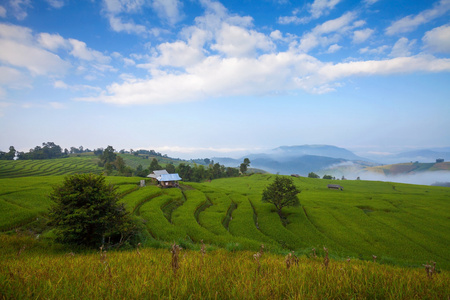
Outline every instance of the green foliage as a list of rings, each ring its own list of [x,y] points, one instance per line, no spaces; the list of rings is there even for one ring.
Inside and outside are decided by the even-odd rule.
[[[330,175],[325,175],[321,178],[324,179],[329,179],[330,180],[334,178]]]
[[[240,165],[240,171],[243,175],[246,172],[250,164],[250,160],[248,158],[244,158],[243,164],[242,162]]]
[[[34,149],[30,149],[29,153],[19,152],[18,154],[18,158],[22,160],[35,159],[47,159],[60,158],[64,156],[65,155],[62,150],[60,146],[52,142],[42,143],[42,147],[37,145]]]
[[[128,239],[131,235],[135,234],[137,229],[129,217],[123,204],[117,203],[119,199],[116,190],[113,185],[106,184],[105,179],[102,175],[86,174],[75,175],[67,176],[62,184],[54,187],[49,197],[56,204],[50,208],[49,217],[56,230],[57,239],[64,243],[81,245],[91,247],[97,247],[107,242],[112,244],[117,243],[121,244]]]
[[[320,176],[313,172],[309,172],[311,173],[308,173],[308,178],[320,178]]]
[[[294,206],[301,205],[297,196],[300,191],[294,184],[292,179],[288,177],[282,176],[276,176],[274,182],[267,187],[263,192],[262,197],[262,201],[264,202],[273,204],[276,208],[281,217],[281,211],[283,207]]]

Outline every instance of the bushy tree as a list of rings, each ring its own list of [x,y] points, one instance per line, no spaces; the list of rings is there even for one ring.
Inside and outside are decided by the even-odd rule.
[[[250,160],[247,158],[245,158],[243,162],[244,163],[241,163],[240,167],[240,171],[243,175],[246,172],[250,164]]]
[[[157,159],[155,158],[153,158],[151,162],[149,167],[149,171],[152,172],[156,170],[161,170],[162,168],[159,164]]]
[[[139,232],[139,224],[133,221],[122,203],[118,203],[119,197],[115,187],[106,183],[104,176],[92,174],[77,174],[65,177],[62,184],[54,187],[49,197],[55,203],[51,208],[49,213],[50,223],[54,226],[58,241],[65,243],[81,245],[91,247],[97,247],[106,243],[119,245],[123,243]]]
[[[309,178],[320,178],[320,176],[313,172],[310,172],[308,175]]]
[[[283,207],[292,206],[296,206],[300,205],[299,199],[298,199],[297,195],[301,191],[296,187],[291,178],[283,176],[276,176],[274,182],[268,186],[266,188],[263,192],[262,198],[262,202],[270,203],[275,206],[280,217],[282,217],[281,211]]]

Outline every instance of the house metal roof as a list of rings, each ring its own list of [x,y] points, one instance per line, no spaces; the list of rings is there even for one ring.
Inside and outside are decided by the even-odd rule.
[[[174,173],[176,174],[163,174],[157,177],[157,180],[161,182],[172,181],[178,181],[183,179],[177,174],[179,173]]]
[[[154,178],[156,179],[161,175],[166,174],[170,174],[165,170],[156,170],[154,171],[146,177]]]

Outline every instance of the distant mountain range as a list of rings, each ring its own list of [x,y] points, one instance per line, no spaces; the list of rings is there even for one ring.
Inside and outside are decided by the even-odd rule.
[[[265,170],[271,173],[277,173],[285,175],[292,174],[298,174],[306,177],[309,172],[315,172],[319,174],[326,173],[328,174],[333,173],[337,174],[348,173],[356,174],[365,170],[370,171],[370,167],[378,166],[387,163],[424,162],[435,163],[438,158],[444,159],[446,161],[450,161],[450,148],[428,149],[405,152],[393,155],[384,155],[379,163],[372,159],[361,157],[346,149],[329,145],[300,145],[298,146],[282,146],[271,150],[265,153],[249,154],[241,158],[236,159],[225,157],[217,157],[211,158],[215,161],[226,166],[235,167],[239,166],[245,157],[249,158],[251,162],[251,167]]]
[[[284,146],[276,148],[266,153],[252,154],[244,156],[250,159],[251,163],[251,167],[262,169],[271,173],[288,174],[299,174],[305,176],[310,172],[316,172],[319,170],[328,168],[331,166],[346,163],[350,161],[361,164],[365,166],[369,166],[377,165],[366,159],[358,156],[346,149],[328,145],[303,145],[301,146]],[[236,159],[225,157],[214,157],[213,160],[226,166],[235,167],[240,165],[244,158]]]

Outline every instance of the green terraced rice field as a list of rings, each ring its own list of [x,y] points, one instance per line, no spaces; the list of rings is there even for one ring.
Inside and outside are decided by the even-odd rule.
[[[103,168],[98,167],[96,157],[82,157],[72,157],[56,159],[38,160],[20,160],[16,161],[4,160],[0,160],[0,178],[11,178],[35,176],[52,176],[82,173],[94,173],[99,174],[103,172]]]
[[[184,244],[198,244],[202,240],[211,246],[233,250],[257,250],[262,243],[267,249],[276,252],[295,251],[299,254],[310,254],[313,247],[320,256],[324,245],[330,250],[330,256],[341,259],[348,257],[372,261],[372,255],[377,255],[377,262],[418,267],[430,260],[436,261],[440,268],[450,270],[450,188],[423,186],[384,182],[356,181],[338,181],[304,178],[295,178],[294,182],[302,192],[298,196],[302,206],[283,209],[287,222],[281,221],[273,205],[261,202],[262,191],[276,176],[256,174],[251,176],[215,180],[203,183],[183,183],[180,189],[164,189],[151,185],[142,188],[138,186],[140,178],[107,177],[108,182],[118,184],[118,190],[123,196],[121,200],[130,212],[142,219],[151,237],[148,244],[158,241],[170,243],[175,241]],[[7,231],[29,223],[41,217],[45,217],[46,211],[51,204],[47,197],[52,185],[62,181],[63,176],[36,176],[31,177],[0,179],[0,231]],[[51,164],[40,166],[32,161],[33,169],[48,172],[55,167]],[[328,183],[338,183],[344,187],[343,191],[326,189]],[[22,166],[30,168],[26,163]]]

